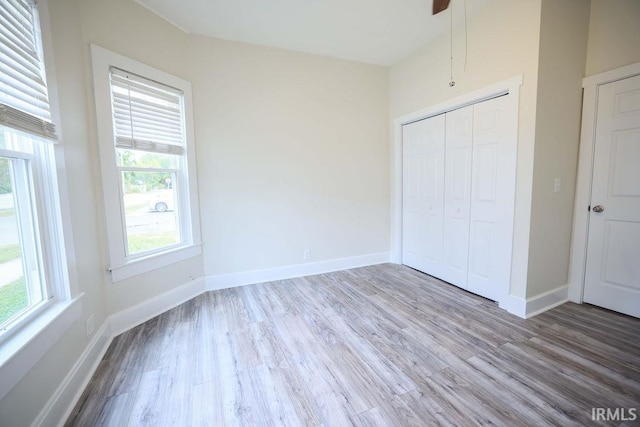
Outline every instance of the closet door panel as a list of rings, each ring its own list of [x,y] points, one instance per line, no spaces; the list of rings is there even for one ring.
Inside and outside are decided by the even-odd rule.
[[[517,137],[516,126],[512,111],[508,109],[508,95],[474,105],[472,175],[471,185],[469,264],[467,290],[493,300],[498,300],[509,291],[513,230],[513,217],[515,186],[515,170]]]
[[[446,114],[446,139],[445,143],[446,151],[444,210],[443,262],[442,279],[463,288],[466,288],[468,259],[470,202],[471,182],[473,106],[469,106]]]
[[[425,184],[427,164],[427,158],[426,153],[413,152],[411,157],[406,159],[404,170],[405,180],[403,214],[403,263],[414,268],[419,268],[420,264],[420,260],[423,256],[424,249],[422,243],[426,238],[426,224],[423,206],[426,202],[425,190],[426,188]]]
[[[403,263],[426,273],[438,276],[442,268],[442,251],[444,179],[444,114],[403,126]]]

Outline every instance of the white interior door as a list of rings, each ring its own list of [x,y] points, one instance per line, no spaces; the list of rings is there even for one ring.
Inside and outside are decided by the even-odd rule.
[[[444,212],[443,264],[441,279],[466,289],[467,283],[467,273],[469,238],[470,198],[471,186],[473,105],[446,113],[445,171]]]
[[[584,301],[640,318],[640,75],[599,86],[598,97],[593,173],[586,270],[585,275]]]
[[[403,126],[403,245],[402,256],[404,264],[435,276],[439,277],[442,267],[442,256],[444,180],[444,125],[445,116],[443,114]]]
[[[518,112],[510,107],[509,95],[474,104],[472,174],[470,220],[469,254],[467,290],[498,302],[508,292],[510,283],[515,189],[517,138],[517,119],[513,115]]]

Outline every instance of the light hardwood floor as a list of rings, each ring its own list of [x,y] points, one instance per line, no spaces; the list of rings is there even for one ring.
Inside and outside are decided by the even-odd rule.
[[[593,407],[636,408],[640,405],[640,320],[590,306],[569,303],[526,321],[500,310],[496,304],[403,266],[383,265],[206,293],[115,338],[66,425],[147,425],[206,426],[245,425],[291,426],[452,425],[458,426],[491,424],[511,426],[572,425],[620,425],[591,421]]]

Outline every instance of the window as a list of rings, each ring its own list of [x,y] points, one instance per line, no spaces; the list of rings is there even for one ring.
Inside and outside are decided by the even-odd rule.
[[[53,142],[58,138],[53,124],[45,72],[38,11],[34,4],[23,0],[0,1],[0,301],[0,341],[5,341],[47,308],[58,302],[70,299],[62,234]]]
[[[68,212],[66,187],[58,182],[57,168],[64,170],[62,144],[58,144],[57,111],[51,99],[55,98],[53,66],[45,68],[45,61],[52,61],[48,26],[47,0],[39,0],[37,8],[31,0],[1,0],[0,5],[0,400],[29,372],[41,356],[83,315],[79,297],[73,299],[66,253],[73,257],[73,243],[64,239],[64,230],[68,230],[69,220],[63,220],[62,210]]]
[[[131,258],[161,250],[183,243],[180,227],[180,184],[184,147],[182,92],[112,67],[110,74],[113,119],[114,123],[116,159],[122,193],[126,230],[125,253]]]
[[[92,51],[96,109],[98,121],[99,140],[112,279],[118,281],[201,253],[199,241],[199,220],[197,214],[196,184],[192,122],[190,109],[191,101],[191,88],[188,82],[96,46],[92,46]]]

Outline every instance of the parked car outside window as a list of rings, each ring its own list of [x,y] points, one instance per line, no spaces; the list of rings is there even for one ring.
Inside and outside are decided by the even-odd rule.
[[[154,196],[150,200],[149,206],[149,210],[153,212],[160,212],[173,211],[175,203],[174,202],[174,194],[173,190],[170,189],[166,190],[158,190],[153,192]]]

